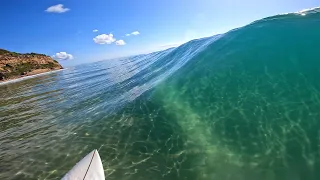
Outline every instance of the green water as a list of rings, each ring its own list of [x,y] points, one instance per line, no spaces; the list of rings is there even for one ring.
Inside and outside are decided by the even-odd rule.
[[[1,101],[0,118],[0,179],[59,179],[79,160],[93,149],[98,149],[102,159],[107,179],[142,179],[257,180],[315,180],[320,178],[320,84],[318,80],[320,75],[320,10],[312,10],[305,15],[297,14],[280,15],[257,21],[249,25],[218,36],[192,41],[177,48],[153,54],[128,58],[113,62],[104,62],[78,67],[38,78],[0,86]]]

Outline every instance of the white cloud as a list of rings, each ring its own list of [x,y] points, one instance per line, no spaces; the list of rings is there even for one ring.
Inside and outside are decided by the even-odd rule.
[[[65,5],[61,4],[57,4],[59,5],[55,5],[50,7],[45,10],[46,12],[53,13],[62,13],[66,12],[70,10],[69,8],[64,8],[63,6]]]
[[[140,32],[139,31],[135,31],[133,32],[125,35],[128,36],[135,35],[135,36],[140,34]]]
[[[121,46],[126,44],[123,40],[119,40],[115,42],[117,44],[115,45]]]
[[[54,55],[53,56],[54,59],[61,60],[69,60],[73,59],[73,56],[72,55],[65,52],[60,52],[58,53],[57,53]]]
[[[134,35],[139,35],[140,34],[139,31],[135,31],[130,34]]]
[[[94,38],[93,39],[95,43],[100,44],[110,44],[116,41],[116,39],[112,36],[114,35],[110,33],[109,35],[105,34],[103,34],[99,35]]]
[[[93,32],[98,32],[98,30],[96,29],[94,29]]]

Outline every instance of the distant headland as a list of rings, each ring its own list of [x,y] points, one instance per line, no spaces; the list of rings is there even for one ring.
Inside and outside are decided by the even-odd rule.
[[[2,49],[0,49],[0,82],[8,80],[15,79],[22,77],[38,74],[42,73],[56,70],[63,69],[63,68],[57,61],[53,59],[49,56],[43,54],[31,53],[27,53],[23,54],[14,52],[12,52]]]

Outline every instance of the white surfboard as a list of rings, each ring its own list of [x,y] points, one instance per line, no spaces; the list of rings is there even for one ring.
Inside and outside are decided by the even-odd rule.
[[[99,155],[97,150],[94,150],[86,156],[73,167],[62,179],[63,180],[105,180],[105,177],[102,163]]]

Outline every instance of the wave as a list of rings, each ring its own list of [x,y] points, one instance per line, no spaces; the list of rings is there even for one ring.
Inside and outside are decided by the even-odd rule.
[[[123,118],[149,123],[150,132],[133,133],[132,135],[144,137],[138,140],[145,142],[150,138],[159,143],[167,161],[173,164],[169,167],[164,164],[156,164],[162,169],[169,168],[166,172],[177,171],[176,177],[182,171],[190,176],[189,172],[194,172],[191,179],[290,179],[300,177],[307,179],[318,179],[320,175],[317,171],[320,167],[318,146],[319,142],[318,133],[319,126],[320,88],[317,78],[320,74],[319,50],[320,44],[320,14],[317,8],[300,14],[293,13],[266,18],[218,36],[191,41],[175,49],[162,59],[158,60],[154,67],[164,67],[163,62],[167,65],[172,63],[171,72],[147,94],[126,105],[120,113]],[[155,154],[151,151],[145,163],[147,167],[156,161]],[[166,133],[154,132],[151,127],[155,127]],[[182,53],[189,53],[185,57]],[[175,145],[174,140],[180,142]],[[138,178],[139,174],[132,176]],[[159,172],[159,177],[164,174]]]
[[[264,180],[285,179],[319,179],[320,158],[319,149],[320,87],[318,80],[320,73],[320,15],[319,8],[311,10],[279,15],[262,19],[223,34],[191,41],[178,47],[159,52],[84,65],[22,81],[2,85],[0,91],[0,155],[2,162],[0,166],[0,178],[9,179],[14,175],[13,179],[55,179],[62,176],[84,155],[94,149],[99,149],[104,166],[107,179],[217,179],[221,180],[234,179],[259,179]]]

